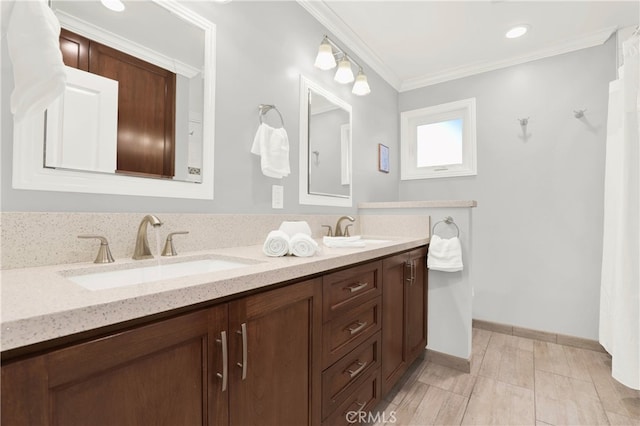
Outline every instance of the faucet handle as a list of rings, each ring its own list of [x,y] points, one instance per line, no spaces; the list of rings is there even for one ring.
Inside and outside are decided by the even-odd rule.
[[[327,236],[331,236],[329,237],[333,236],[332,227],[329,225],[322,225],[320,226],[328,228],[327,231],[326,237]]]
[[[162,256],[175,256],[178,254],[175,249],[173,242],[173,235],[183,234],[187,234],[190,232],[186,231],[177,231],[168,234],[163,251],[162,252]]]
[[[347,224],[344,229],[344,235],[345,237],[349,237],[350,235],[349,231],[349,227],[353,226],[351,225],[353,224]]]
[[[108,241],[105,237],[97,235],[78,235],[78,238],[85,239],[99,239],[101,243],[99,250],[94,263],[114,263],[114,258],[113,258],[109,248]]]

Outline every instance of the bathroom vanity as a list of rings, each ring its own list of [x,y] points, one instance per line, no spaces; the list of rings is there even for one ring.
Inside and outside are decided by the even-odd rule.
[[[39,319],[25,314],[22,309],[29,299],[15,300],[16,306],[3,314],[2,422],[8,424],[86,424],[89,418],[92,424],[229,424],[328,425],[347,424],[346,412],[372,410],[426,346],[427,273],[425,268],[426,240],[405,238],[370,244],[364,249],[324,249],[320,255],[309,258],[264,258],[258,246],[219,250],[215,255],[243,256],[256,262],[241,268],[101,291],[84,290],[68,279],[70,273],[92,269],[85,264],[3,271],[3,311],[8,307],[6,296],[14,297],[22,286],[23,296],[37,298],[39,293],[68,286],[70,308],[55,312],[56,299],[42,309]],[[118,306],[131,308],[132,317],[124,321]],[[48,276],[49,285],[29,285]],[[28,329],[40,323],[40,330]],[[85,306],[78,304],[84,294]]]

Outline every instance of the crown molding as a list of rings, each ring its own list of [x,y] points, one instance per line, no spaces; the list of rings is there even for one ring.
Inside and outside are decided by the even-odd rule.
[[[334,11],[321,0],[296,0],[300,5],[325,27],[348,48],[397,91],[401,86],[401,80],[357,35],[349,26],[344,23]]]
[[[403,80],[385,64],[331,8],[322,0],[296,0],[300,5],[331,32],[355,54],[385,80],[390,85],[399,92],[404,92],[436,84],[524,63],[600,45],[607,41],[618,28],[614,27],[608,27],[580,37],[568,40],[522,55],[501,60],[470,64],[414,78]]]
[[[617,27],[608,27],[586,35],[581,37],[568,40],[529,53],[524,55],[514,57],[503,60],[478,63],[450,69],[416,78],[404,80],[400,85],[399,92],[403,92],[482,73],[516,65],[549,57],[600,45],[606,42],[617,29]]]

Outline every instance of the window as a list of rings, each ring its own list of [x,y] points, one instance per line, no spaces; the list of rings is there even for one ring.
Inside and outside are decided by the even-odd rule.
[[[463,100],[415,110],[401,112],[401,180],[476,175],[475,98]]]

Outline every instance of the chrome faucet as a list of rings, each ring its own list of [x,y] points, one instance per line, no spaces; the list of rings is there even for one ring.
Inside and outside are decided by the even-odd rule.
[[[335,228],[334,236],[349,236],[348,228],[350,225],[348,224],[345,229],[345,231],[343,231],[340,225],[343,220],[348,220],[353,223],[356,219],[351,216],[343,216],[338,219]]]
[[[158,227],[162,225],[162,223],[156,216],[152,215],[146,215],[142,220],[139,226],[136,239],[136,243],[133,256],[132,258],[136,260],[146,259],[153,258],[149,246],[147,235],[147,227],[149,223],[154,227]]]

